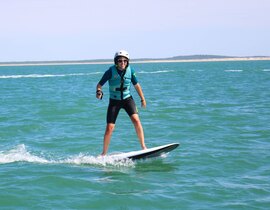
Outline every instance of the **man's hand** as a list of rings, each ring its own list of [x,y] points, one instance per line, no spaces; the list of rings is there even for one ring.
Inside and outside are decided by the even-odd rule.
[[[99,88],[96,92],[96,98],[100,100],[102,100],[103,94],[102,90],[100,89]]]
[[[144,99],[145,100],[141,100],[141,107],[146,108],[146,100]]]

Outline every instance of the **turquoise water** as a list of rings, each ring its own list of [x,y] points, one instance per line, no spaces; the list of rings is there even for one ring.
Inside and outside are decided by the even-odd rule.
[[[269,209],[270,203],[270,77],[270,61],[248,61],[242,62],[163,63],[149,64],[133,64],[147,100],[147,109],[139,109],[141,120],[144,127],[147,147],[152,147],[174,142],[179,142],[181,146],[165,157],[142,161],[116,161],[109,158],[95,158],[101,153],[108,97],[108,86],[104,87],[104,100],[98,101],[95,97],[95,86],[108,65],[27,66],[19,67],[0,67],[0,209]],[[119,116],[110,146],[109,153],[137,150],[141,149],[128,116],[122,111]],[[133,89],[135,100],[139,106],[139,99]]]

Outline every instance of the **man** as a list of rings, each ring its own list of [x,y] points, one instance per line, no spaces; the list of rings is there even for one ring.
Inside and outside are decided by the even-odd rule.
[[[114,60],[115,65],[111,66],[105,73],[97,85],[96,90],[96,97],[101,100],[103,96],[102,87],[108,80],[109,83],[110,100],[107,111],[107,124],[105,132],[104,137],[102,156],[106,155],[108,150],[111,137],[113,131],[115,127],[115,123],[119,112],[121,108],[125,109],[131,120],[134,125],[142,149],[147,149],[144,140],[144,133],[135,103],[132,97],[130,91],[130,87],[132,83],[141,99],[141,106],[146,109],[146,101],[141,87],[137,79],[134,71],[129,65],[129,56],[128,52],[124,50],[121,50],[115,53]]]

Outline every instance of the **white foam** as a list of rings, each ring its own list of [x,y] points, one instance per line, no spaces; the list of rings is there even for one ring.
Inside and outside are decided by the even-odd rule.
[[[120,167],[124,166],[125,167],[134,167],[134,163],[135,164],[132,160],[128,159],[123,159],[119,160],[119,159],[108,156],[92,156],[81,154],[74,156],[68,158],[58,162],[61,163],[69,164],[82,165],[87,164],[91,165],[106,166]]]
[[[29,78],[40,78],[55,77],[59,77],[76,76],[86,76],[95,74],[99,74],[102,72],[95,72],[91,73],[80,73],[64,74],[35,74],[19,75],[2,75],[1,74],[0,79],[12,79]]]
[[[174,70],[161,70],[157,71],[150,71],[152,72],[148,71],[141,71],[137,73],[144,74],[154,74],[163,73],[174,72]]]
[[[196,72],[202,72],[204,70],[198,69],[192,69],[189,71]]]
[[[10,163],[17,162],[27,162],[44,163],[48,163],[49,161],[45,159],[31,154],[27,151],[25,145],[23,144],[21,144],[19,145],[13,149],[6,152],[0,152],[0,164]]]
[[[236,69],[235,70],[233,69],[229,70],[225,70],[225,72],[242,72],[244,70]]]
[[[85,154],[81,154],[64,158],[57,158],[49,160],[48,159],[31,154],[31,152],[27,151],[26,147],[24,144],[20,144],[13,149],[6,151],[0,151],[0,164],[4,164],[18,162],[38,163],[43,164],[61,164],[84,165],[95,165],[107,167],[107,166],[114,167],[133,167],[136,165],[135,164],[132,160],[126,159],[119,160],[119,159],[108,156],[97,156],[97,157]]]
[[[262,71],[266,72],[270,72],[270,69],[263,69]]]

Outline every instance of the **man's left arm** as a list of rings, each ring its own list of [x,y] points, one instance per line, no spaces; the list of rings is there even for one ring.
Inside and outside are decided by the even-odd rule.
[[[146,108],[146,101],[141,87],[139,83],[138,83],[135,85],[134,86],[137,92],[141,99],[141,106],[144,108]]]

